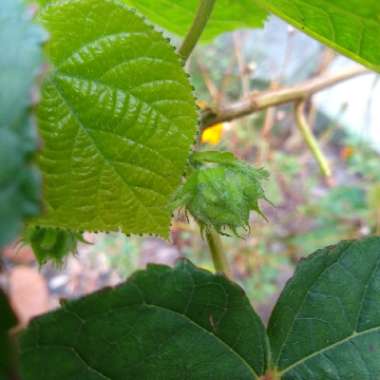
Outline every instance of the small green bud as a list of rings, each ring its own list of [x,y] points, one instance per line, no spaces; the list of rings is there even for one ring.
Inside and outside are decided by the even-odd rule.
[[[63,230],[62,229],[31,226],[33,227],[28,227],[24,235],[23,242],[31,246],[38,261],[41,265],[46,263],[47,261],[51,260],[57,264],[61,264],[66,256],[72,253],[76,253],[77,249],[78,241],[84,241],[80,233]]]

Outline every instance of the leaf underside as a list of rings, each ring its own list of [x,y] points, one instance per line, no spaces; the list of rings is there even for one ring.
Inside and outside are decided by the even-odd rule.
[[[273,364],[279,369],[283,380],[358,380],[370,380],[380,378],[380,238],[374,237],[358,241],[348,241],[318,251],[300,264],[293,279],[288,283],[275,308],[268,327],[268,332],[271,343]]]
[[[183,261],[173,269],[165,266],[151,265],[144,271],[137,272],[124,284],[116,288],[102,291],[66,305],[62,309],[34,320],[21,338],[21,360],[24,380],[40,380],[43,372],[45,380],[66,380],[70,379],[93,380],[150,380],[155,379],[176,380],[180,379],[243,380],[256,379],[265,372],[268,358],[265,331],[258,316],[253,311],[243,291],[224,277],[195,268],[190,262]]]
[[[170,218],[168,201],[179,183],[196,130],[197,116],[191,87],[181,62],[169,42],[119,0],[74,0],[70,1],[56,1],[42,10],[40,20],[52,36],[47,50],[54,67],[43,87],[43,97],[38,112],[39,127],[45,143],[40,159],[40,163],[44,176],[44,190],[46,202],[46,215],[36,223],[46,226],[54,226],[76,230],[107,231],[121,230],[125,233],[149,233],[167,237]]]
[[[204,42],[210,41],[219,34],[241,28],[255,28],[262,27],[267,13],[257,6],[250,0],[217,0],[213,12],[207,25],[201,37]],[[189,29],[194,18],[199,4],[199,0],[123,0],[128,4],[135,8],[154,22],[167,30],[180,36],[184,36]]]
[[[41,62],[41,50],[40,46],[44,37],[40,28],[30,23],[22,2],[18,0],[2,0],[0,8],[0,45],[1,49],[0,58],[0,247],[15,239],[20,232],[25,218],[36,215],[39,211],[39,192],[40,182],[35,169],[30,166],[30,161],[37,145],[35,132],[29,118],[28,108],[31,102],[31,88]]]
[[[377,71],[380,71],[380,2],[377,0],[324,0],[255,0],[255,4],[260,4],[269,11],[277,15],[313,37],[337,50],[341,53]]]

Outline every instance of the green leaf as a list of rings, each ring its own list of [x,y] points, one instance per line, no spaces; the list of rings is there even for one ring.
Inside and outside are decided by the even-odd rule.
[[[9,304],[8,300],[6,296],[0,288],[0,355],[0,380],[8,380],[12,370],[13,365],[12,360],[12,350],[8,334],[10,329],[17,325],[17,319],[14,313]]]
[[[238,235],[238,228],[249,229],[249,221],[250,211],[253,210],[262,215],[258,201],[266,198],[260,182],[268,177],[268,173],[262,169],[257,169],[239,160],[232,154],[228,152],[217,152],[211,151],[195,153],[191,156],[190,161],[196,168],[189,175],[185,182],[178,190],[174,196],[172,204],[173,209],[178,208],[183,208],[191,214],[203,229],[215,228],[217,232],[222,233],[226,230]]]
[[[36,257],[41,266],[50,260],[56,264],[61,265],[65,257],[71,253],[77,253],[78,241],[85,242],[80,233],[63,230],[55,228],[42,228],[38,226],[29,226],[24,233],[23,243],[31,246]]]
[[[0,59],[0,196],[0,248],[18,236],[21,230],[24,218],[36,215],[39,211],[39,189],[40,181],[35,169],[30,166],[30,161],[37,144],[35,132],[29,119],[28,110],[31,100],[31,88],[41,63],[41,50],[40,46],[44,38],[42,30],[31,23],[22,2],[18,0],[1,0],[0,15],[0,44],[1,48]]]
[[[252,0],[217,0],[213,12],[205,30],[202,35],[202,41],[209,41],[221,33],[228,32],[240,28],[253,28],[262,27],[267,14],[252,2]],[[128,4],[137,9],[155,23],[171,32],[181,36],[185,35],[189,29],[195,16],[199,4],[199,0],[123,0]]]
[[[347,241],[318,251],[300,264],[293,279],[288,283],[275,308],[269,324],[268,331],[271,343],[273,365],[278,368],[283,380],[306,379],[310,380],[345,379],[377,379],[380,374],[380,238],[373,237],[357,241]]]
[[[123,2],[115,0],[75,0],[54,2],[43,9],[40,19],[52,36],[47,51],[55,67],[43,88],[43,97],[38,113],[39,125],[45,144],[40,160],[44,176],[47,215],[36,224],[74,230],[109,231],[121,230],[125,233],[153,233],[167,238],[170,219],[168,202],[179,183],[195,135],[197,123],[196,107],[189,82],[180,60],[167,40],[127,7]]]
[[[353,59],[375,70],[380,71],[380,2],[377,0],[324,0],[254,0],[255,3],[261,5],[266,9],[284,19],[306,33]]]
[[[215,275],[196,268],[190,262],[182,261],[174,269],[158,265],[150,265],[147,270],[138,272],[124,284],[114,289],[108,289],[74,302],[65,304],[62,309],[34,320],[21,338],[21,361],[24,380],[40,380],[43,372],[45,380],[89,379],[136,380],[222,379],[247,380],[256,379],[265,372],[268,358],[266,334],[261,322],[253,310],[242,289],[222,275]]]

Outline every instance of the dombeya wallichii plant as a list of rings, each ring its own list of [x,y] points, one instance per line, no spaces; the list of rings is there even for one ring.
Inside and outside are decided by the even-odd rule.
[[[356,1],[288,0],[41,0],[35,26],[27,17],[22,0],[2,0],[0,7],[0,140],[0,246],[4,246],[20,233],[22,222],[29,224],[26,235],[41,264],[48,259],[59,260],[75,248],[82,231],[121,231],[127,234],[152,234],[168,238],[171,215],[176,208],[182,208],[192,215],[205,233],[216,268],[220,273],[214,274],[197,268],[188,261],[182,261],[174,268],[152,264],[116,288],[104,290],[72,302],[67,302],[58,310],[35,319],[19,336],[19,368],[12,358],[9,332],[16,322],[4,294],[0,292],[0,380],[16,379],[19,371],[22,380],[180,380],[184,379],[205,380],[356,380],[380,378],[380,239],[376,237],[344,242],[318,251],[302,262],[282,293],[266,330],[241,288],[226,276],[228,270],[218,234],[240,233],[249,229],[250,210],[261,214],[259,200],[266,200],[262,185],[269,173],[239,160],[230,153],[197,151],[195,142],[199,121],[192,87],[184,66],[198,40],[210,40],[219,33],[241,27],[260,27],[270,11],[343,53],[373,69],[380,70],[380,4],[370,0]],[[38,145],[31,123],[31,86],[41,68],[42,54],[41,44],[49,34],[44,50],[48,69],[41,88],[41,99],[36,115],[42,145],[37,162],[43,178],[43,188],[31,163]],[[166,31],[184,38],[176,50]]]

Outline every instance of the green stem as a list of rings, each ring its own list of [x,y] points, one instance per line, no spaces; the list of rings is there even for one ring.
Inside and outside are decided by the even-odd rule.
[[[191,27],[178,50],[179,54],[183,59],[186,62],[190,56],[200,38],[203,31],[206,26],[215,4],[216,0],[200,0],[197,12]],[[223,247],[221,239],[219,235],[214,229],[211,229],[206,232],[206,237],[211,254],[215,269],[218,272],[228,274],[228,268],[225,256],[224,255]]]
[[[206,233],[206,237],[213,262],[216,272],[224,273],[228,276],[228,268],[227,261],[225,257],[222,243],[220,235],[213,229],[209,229]]]
[[[187,61],[199,39],[208,21],[214,7],[216,0],[200,0],[199,6],[195,18],[191,27],[178,51],[178,52],[186,62]]]
[[[311,152],[315,158],[319,166],[321,171],[326,178],[331,178],[332,174],[331,168],[329,163],[326,157],[320,147],[315,137],[312,132],[304,114],[304,109],[305,105],[304,101],[300,101],[296,103],[295,108],[296,124],[304,139]]]

